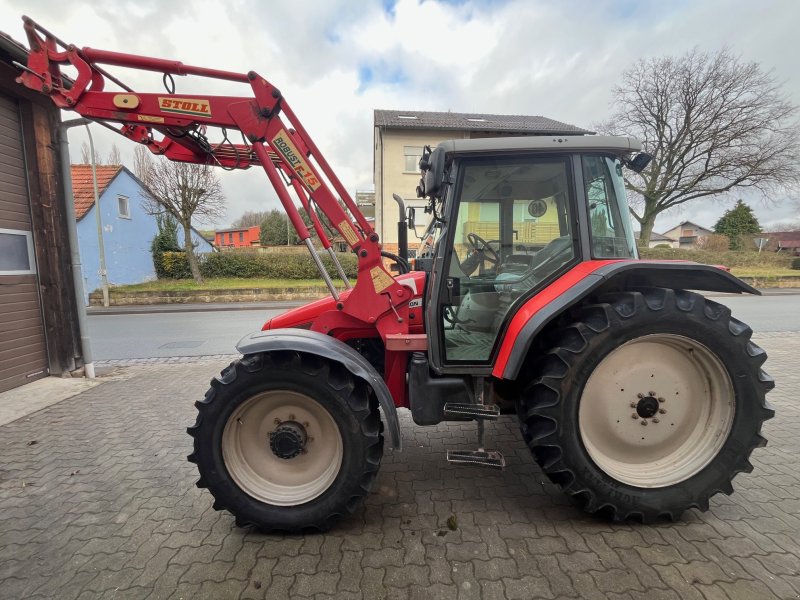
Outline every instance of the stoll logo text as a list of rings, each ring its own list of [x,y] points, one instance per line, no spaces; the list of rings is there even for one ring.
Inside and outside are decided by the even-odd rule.
[[[159,107],[162,112],[190,115],[194,116],[211,117],[211,110],[208,100],[185,98],[172,98],[158,97]]]

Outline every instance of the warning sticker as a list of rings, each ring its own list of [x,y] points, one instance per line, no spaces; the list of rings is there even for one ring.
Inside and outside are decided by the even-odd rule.
[[[349,244],[352,246],[358,243],[358,237],[356,233],[349,222],[344,220],[338,224],[337,227],[340,231]]]
[[[379,293],[389,287],[394,283],[394,279],[380,267],[373,267],[370,272],[374,288],[376,293]]]
[[[137,117],[139,121],[146,122],[159,123],[163,123],[166,121],[163,117],[144,115],[138,115]]]

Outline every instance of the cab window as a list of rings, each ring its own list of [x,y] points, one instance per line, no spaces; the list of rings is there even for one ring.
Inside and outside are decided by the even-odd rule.
[[[594,155],[583,155],[582,160],[583,175],[590,222],[592,257],[597,258],[636,258],[635,244],[631,230],[621,165],[619,161],[606,156]]]
[[[572,194],[568,179],[569,163],[563,159],[543,157],[528,157],[467,163],[461,170],[456,192],[458,207],[452,223],[452,248],[447,269],[446,287],[440,306],[446,362],[483,362],[489,360],[499,331],[512,304],[520,297],[546,281],[573,261],[576,255],[572,227]]]

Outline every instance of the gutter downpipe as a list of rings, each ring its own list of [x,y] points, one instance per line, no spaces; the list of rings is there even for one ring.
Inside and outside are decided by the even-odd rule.
[[[85,376],[89,379],[95,379],[95,372],[85,306],[83,277],[78,242],[71,174],[71,164],[67,130],[72,127],[87,125],[91,122],[87,119],[80,118],[62,122],[58,128],[58,135],[64,192],[65,213],[67,217],[67,229],[75,296],[77,308],[78,322],[84,365]]]

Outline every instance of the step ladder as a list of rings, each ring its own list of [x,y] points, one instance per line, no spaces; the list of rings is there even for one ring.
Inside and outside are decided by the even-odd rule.
[[[497,469],[503,469],[506,463],[503,455],[498,450],[485,450],[485,420],[498,420],[501,411],[498,406],[493,404],[487,405],[483,403],[484,378],[480,377],[476,379],[475,392],[476,403],[446,403],[444,407],[444,418],[469,419],[477,421],[478,449],[473,451],[461,450],[447,450],[446,459],[449,463],[455,464],[479,466]]]

